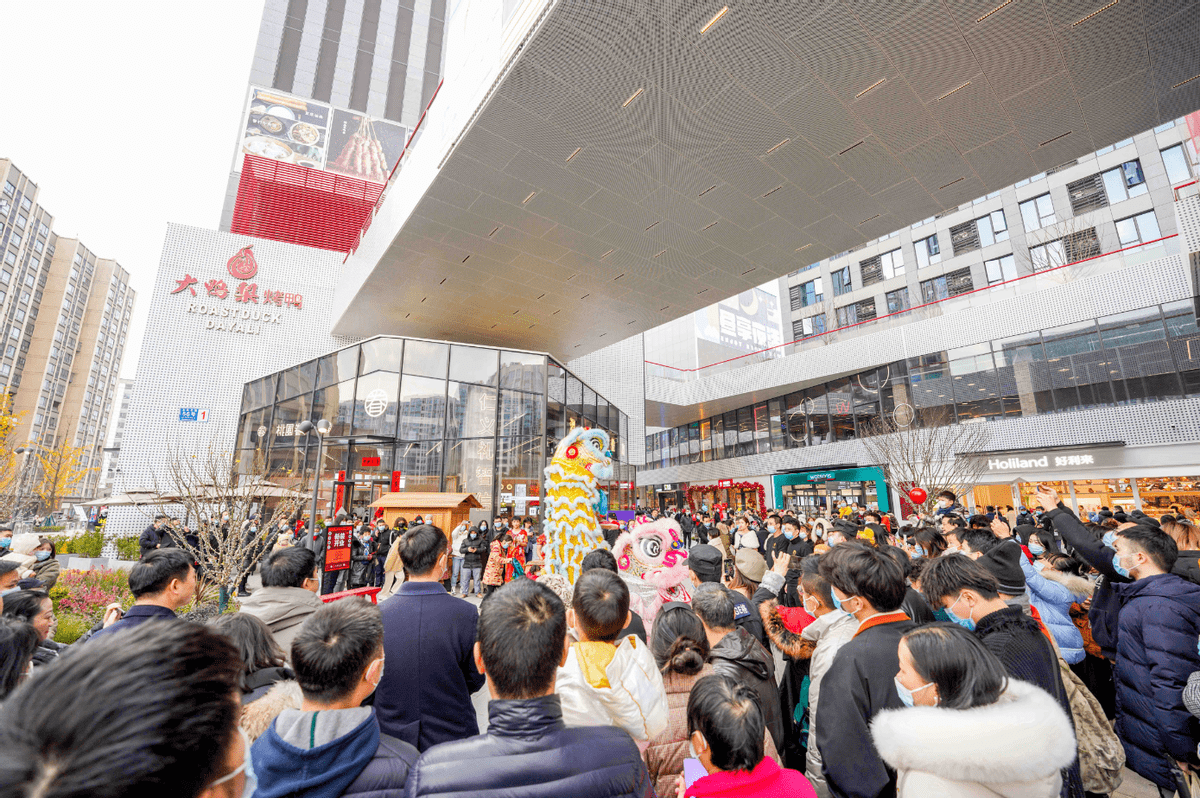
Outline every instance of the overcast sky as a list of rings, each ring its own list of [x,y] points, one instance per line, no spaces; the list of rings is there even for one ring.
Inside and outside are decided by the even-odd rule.
[[[123,377],[134,377],[166,224],[171,221],[213,229],[218,226],[264,0],[0,0],[0,31],[4,32],[0,55],[0,157],[10,158],[40,189],[38,202],[54,216],[54,231],[61,236],[78,238],[98,256],[117,260],[130,274],[138,296],[121,372]]]

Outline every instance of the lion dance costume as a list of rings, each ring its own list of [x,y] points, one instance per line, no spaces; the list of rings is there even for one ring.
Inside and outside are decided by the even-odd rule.
[[[688,576],[687,555],[679,525],[672,519],[662,518],[654,522],[642,524],[621,535],[615,543],[614,552],[622,577],[630,587],[631,593],[641,597],[641,616],[649,628],[662,604],[671,601],[691,602],[691,597],[686,587]]]
[[[609,454],[610,439],[607,433],[601,430],[578,427],[571,430],[560,442],[550,463],[545,470],[545,509],[544,524],[547,540],[543,555],[547,571],[565,576],[573,584],[580,574],[579,566],[587,553],[605,544],[596,510],[603,498],[597,487],[598,481],[611,478],[613,470]]]

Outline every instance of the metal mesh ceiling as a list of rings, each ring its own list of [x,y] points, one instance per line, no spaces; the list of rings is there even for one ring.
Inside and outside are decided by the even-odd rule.
[[[728,2],[728,11],[702,33],[727,0],[558,0],[338,323],[338,334],[399,333],[546,350],[567,357],[578,356],[1082,155],[1200,107],[1200,3],[1174,0],[930,0],[902,3],[857,0]]]

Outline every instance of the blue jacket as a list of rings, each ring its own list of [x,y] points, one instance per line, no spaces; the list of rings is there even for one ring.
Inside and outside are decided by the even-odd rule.
[[[405,797],[472,798],[483,794],[501,798],[654,798],[654,786],[636,744],[625,730],[612,726],[566,727],[563,721],[560,698],[554,695],[518,700],[490,700],[488,733],[434,747],[423,753],[409,774]]]
[[[1114,680],[1116,687],[1117,711],[1116,729],[1126,753],[1128,767],[1161,787],[1174,788],[1175,784],[1166,757],[1197,763],[1196,749],[1200,736],[1200,724],[1184,706],[1182,693],[1190,674],[1200,668],[1197,641],[1200,637],[1200,587],[1172,574],[1160,574],[1113,586],[1121,601]]]
[[[409,770],[419,756],[414,748],[401,741],[380,734],[378,722],[370,708],[316,712],[286,709],[252,745],[252,763],[259,781],[254,798],[336,798],[354,796],[365,798],[402,798]]]
[[[1069,664],[1076,664],[1082,661],[1085,655],[1081,631],[1074,624],[1070,616],[1070,608],[1073,603],[1083,600],[1087,594],[1077,597],[1064,583],[1047,578],[1023,555],[1020,562],[1030,594],[1031,603],[1037,610],[1042,620],[1053,636],[1065,661]]]
[[[449,595],[439,582],[407,582],[379,606],[383,615],[386,664],[383,678],[373,697],[382,732],[406,742],[423,751],[436,744],[476,736],[479,732],[476,712],[470,696],[485,684],[485,677],[475,668],[473,655],[478,615],[475,605]]]
[[[1093,596],[1088,616],[1094,642],[1100,647],[1104,656],[1113,660],[1117,651],[1118,621],[1121,603],[1114,589],[1120,584],[1129,583],[1130,579],[1117,573],[1113,566],[1114,550],[1106,546],[1088,529],[1079,521],[1078,517],[1060,502],[1058,507],[1047,512],[1044,517],[1050,519],[1054,530],[1064,542],[1073,548],[1075,555],[1101,574]]]
[[[99,630],[90,636],[91,641],[113,633],[133,628],[147,621],[157,619],[175,621],[178,617],[175,612],[167,608],[155,605],[134,605],[127,610],[121,619],[110,626]]]

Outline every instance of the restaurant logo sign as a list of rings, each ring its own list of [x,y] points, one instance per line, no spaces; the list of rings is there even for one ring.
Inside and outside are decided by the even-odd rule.
[[[256,282],[248,282],[258,274],[259,267],[252,251],[252,244],[241,248],[226,263],[227,272],[238,282],[232,284],[221,278],[214,278],[203,281],[187,272],[182,278],[175,278],[176,286],[169,294],[186,294],[201,301],[188,301],[185,312],[209,317],[205,320],[204,330],[251,335],[262,334],[264,325],[281,324],[286,313],[303,308],[303,295],[275,286],[261,286]],[[275,312],[271,307],[289,309]]]

